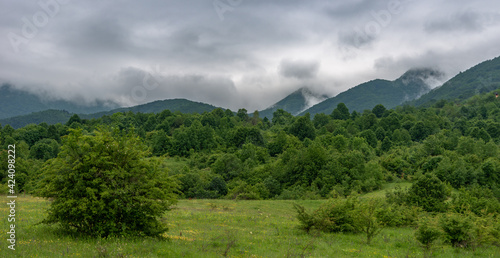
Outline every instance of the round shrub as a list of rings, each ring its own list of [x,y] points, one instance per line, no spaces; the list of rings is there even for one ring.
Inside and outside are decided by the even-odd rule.
[[[437,222],[429,218],[424,217],[418,221],[418,227],[415,233],[415,236],[417,240],[421,243],[426,250],[429,250],[434,242],[441,237],[442,233],[438,226],[437,227]]]
[[[409,204],[421,207],[426,211],[431,212],[441,212],[446,210],[446,206],[445,201],[449,195],[445,185],[439,178],[432,174],[426,174],[418,179],[411,187],[408,192],[407,201]]]
[[[74,231],[88,235],[102,237],[113,235],[137,235],[158,236],[167,230],[166,226],[159,220],[175,201],[176,182],[161,171],[154,160],[145,158],[148,154],[146,146],[137,138],[130,134],[126,135],[118,131],[97,130],[91,135],[85,134],[80,130],[72,130],[70,134],[63,139],[64,143],[57,158],[47,161],[42,170],[42,178],[38,186],[37,195],[53,199],[46,219],[41,223],[52,224],[59,223],[64,229]]]
[[[463,216],[459,214],[447,214],[441,218],[439,222],[440,226],[444,232],[444,236],[447,242],[456,247],[468,247],[472,244],[473,236],[473,223],[469,217]]]

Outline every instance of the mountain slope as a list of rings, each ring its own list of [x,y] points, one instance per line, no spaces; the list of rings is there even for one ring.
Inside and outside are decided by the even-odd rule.
[[[35,124],[46,123],[49,125],[60,123],[66,123],[73,114],[63,110],[55,110],[49,109],[51,110],[47,110],[38,112],[34,112],[30,114],[26,115],[17,116],[3,119],[0,119],[0,125],[4,126],[8,124],[9,125],[16,129],[23,127],[29,124]]]
[[[315,104],[320,102],[328,98],[328,96],[319,94],[312,92],[309,88],[304,87],[299,89],[286,97],[265,110],[259,111],[259,117],[266,117],[270,119],[273,117],[273,113],[278,109],[282,109],[292,114],[293,115],[297,115],[301,112]]]
[[[313,115],[320,113],[330,114],[336,107],[340,103],[344,103],[350,111],[356,111],[361,112],[366,109],[372,109],[376,104],[381,104],[388,108],[392,108],[403,103],[403,102],[413,100],[430,91],[430,84],[434,84],[434,81],[438,81],[443,75],[441,72],[426,68],[414,69],[408,71],[395,81],[391,81],[378,79],[361,84],[324,101],[306,110],[302,114],[307,112]]]
[[[105,115],[111,115],[115,113],[131,111],[135,113],[139,112],[144,113],[158,113],[167,109],[173,112],[178,111],[185,113],[198,113],[209,112],[218,107],[216,107],[208,104],[190,101],[185,99],[171,99],[169,100],[163,100],[126,108],[120,108],[109,111],[90,114],[79,114],[80,118],[85,119],[99,118]],[[61,110],[46,110],[44,111],[36,112],[26,115],[18,116],[4,119],[0,119],[0,124],[4,125],[8,124],[15,128],[23,127],[31,123],[38,124],[44,122],[48,124],[66,123],[73,114],[69,112]]]
[[[29,114],[33,112],[37,112],[50,109],[61,110],[66,110],[72,113],[80,113],[87,114],[110,110],[118,107],[118,104],[107,101],[99,101],[94,105],[79,105],[69,101],[61,100],[45,100],[35,94],[16,89],[12,86],[8,84],[4,84],[0,86],[0,119],[5,118]]]
[[[114,109],[110,111],[95,113],[83,117],[90,118],[98,118],[104,115],[111,115],[118,112],[126,112],[131,111],[135,113],[139,112],[144,113],[158,113],[164,110],[169,110],[173,112],[178,111],[185,113],[197,113],[201,114],[205,112],[209,112],[217,108],[212,105],[199,102],[196,102],[185,99],[169,99],[165,100],[160,100],[152,102],[131,107]]]
[[[460,73],[439,87],[433,90],[412,102],[410,103],[417,106],[429,104],[441,99],[466,99],[474,95],[492,91],[500,87],[500,57],[499,57],[483,62],[465,71]]]

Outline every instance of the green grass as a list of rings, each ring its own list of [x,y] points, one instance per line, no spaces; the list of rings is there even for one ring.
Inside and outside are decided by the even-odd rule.
[[[54,226],[35,224],[44,218],[49,202],[43,199],[27,196],[17,198],[16,219],[17,244],[15,252],[7,249],[6,233],[0,245],[0,257],[186,257],[220,257],[225,254],[230,257],[423,257],[423,253],[413,236],[414,228],[387,228],[367,246],[364,235],[346,234],[307,234],[297,229],[298,222],[295,218],[295,212],[292,206],[293,201],[278,201],[274,200],[258,201],[202,200],[181,200],[173,210],[167,213],[165,217],[170,229],[165,235],[169,240],[161,240],[149,238],[120,238],[94,239],[69,235],[60,231]],[[476,250],[464,249],[455,249],[439,243],[434,250],[434,257],[498,257],[500,247],[483,247]],[[309,210],[317,209],[325,200],[295,201]],[[0,226],[6,232],[9,225],[7,221],[8,210],[5,206],[0,209]],[[8,198],[1,197],[6,204]]]
[[[386,196],[386,192],[389,190],[392,190],[396,188],[397,186],[403,189],[412,187],[410,186],[413,184],[409,182],[405,182],[401,183],[389,183],[384,185],[382,189],[365,194],[363,197],[368,198],[383,198]]]
[[[189,167],[188,162],[189,164],[189,160],[187,158],[177,157],[164,157],[163,160],[163,166],[167,167],[170,174],[177,174],[182,173],[182,171],[185,167]]]

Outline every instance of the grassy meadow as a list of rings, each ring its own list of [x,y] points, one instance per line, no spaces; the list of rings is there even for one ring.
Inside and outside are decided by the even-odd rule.
[[[171,229],[165,234],[166,240],[150,238],[117,238],[95,239],[65,234],[56,227],[38,224],[44,217],[50,201],[26,195],[16,199],[16,251],[7,248],[6,233],[0,246],[0,257],[221,257],[225,256],[230,257],[424,257],[423,251],[414,237],[414,228],[386,228],[367,246],[364,235],[348,234],[329,234],[319,233],[307,234],[297,228],[299,222],[295,217],[296,213],[292,205],[294,201],[310,210],[320,207],[324,200],[283,201],[279,200],[247,201],[219,200],[180,200],[173,210],[166,214],[165,219]],[[455,248],[439,243],[433,250],[432,257],[500,257],[500,248],[494,246],[477,248],[476,250]],[[7,233],[10,224],[7,220],[8,210],[6,205],[1,208],[1,228]],[[383,196],[385,190],[369,193],[370,197]],[[2,197],[6,204],[8,198]],[[395,185],[387,185],[391,188]]]

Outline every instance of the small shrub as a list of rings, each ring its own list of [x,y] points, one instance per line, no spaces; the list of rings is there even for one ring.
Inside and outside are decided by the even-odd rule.
[[[235,181],[230,184],[231,189],[227,195],[228,200],[229,199],[244,200],[258,200],[262,198],[259,194],[259,190],[254,186],[250,185],[247,183],[243,181]]]
[[[297,212],[297,217],[301,225],[299,227],[309,233],[313,229],[325,232],[351,232],[358,233],[362,232],[367,234],[367,242],[370,242],[371,239],[379,233],[383,223],[376,218],[376,213],[383,203],[378,200],[371,200],[360,202],[355,196],[347,199],[337,199],[331,200],[324,204],[318,209],[311,213],[306,212],[304,207],[295,204],[294,206]]]
[[[442,234],[442,233],[436,221],[432,219],[427,217],[423,217],[418,223],[418,227],[415,233],[415,235],[416,239],[420,242],[426,251],[428,251],[431,249],[433,242],[440,238]]]
[[[299,228],[309,233],[311,229],[315,226],[315,219],[312,215],[308,214],[304,207],[300,205],[294,203],[293,205],[297,212],[297,218],[301,224],[300,224]]]
[[[500,246],[500,218],[498,217],[497,217],[492,224],[492,226],[490,230],[490,233],[493,238],[492,240],[495,245]]]
[[[358,202],[357,198],[350,198],[346,199],[340,199],[332,200],[321,206],[314,214],[316,220],[315,226],[320,230],[326,232],[355,232],[357,231],[354,225],[354,221],[353,212],[356,208],[358,206]]]
[[[383,223],[382,223],[377,219],[376,214],[377,210],[382,206],[382,201],[375,199],[371,199],[360,203],[359,204],[352,213],[354,222],[353,224],[356,230],[357,231],[362,232],[366,235],[367,239],[367,244],[369,244],[374,237],[380,233],[383,227]]]
[[[414,226],[416,225],[418,219],[421,212],[421,208],[412,206],[391,204],[386,203],[382,207],[378,209],[376,215],[378,220],[385,225],[391,227]]]
[[[497,223],[492,215],[490,215],[479,217],[471,214],[473,225],[472,232],[473,230],[473,248],[489,244],[495,242],[495,235],[494,237],[495,226]]]
[[[471,212],[467,212],[466,214],[453,213],[444,215],[440,220],[440,226],[444,232],[445,241],[456,247],[465,247],[474,249],[480,246],[498,243],[500,226],[498,222],[499,218],[493,215],[493,214],[478,216]]]
[[[399,186],[397,186],[391,191],[387,191],[386,194],[386,201],[391,204],[402,205],[407,203],[408,191],[408,189],[407,188],[403,189]]]
[[[305,200],[305,199],[309,200],[316,199],[320,199],[321,197],[315,193],[307,190],[303,187],[298,185],[296,185],[285,189],[281,192],[281,194],[275,199],[284,200]]]
[[[439,225],[444,232],[444,237],[446,242],[450,243],[453,247],[470,247],[472,243],[473,237],[473,224],[470,218],[459,214],[454,213],[452,214],[447,214],[442,217],[439,222]]]
[[[217,197],[224,196],[228,193],[228,189],[226,184],[224,180],[219,176],[215,176],[211,181],[209,185],[206,188],[207,191],[214,191]]]

